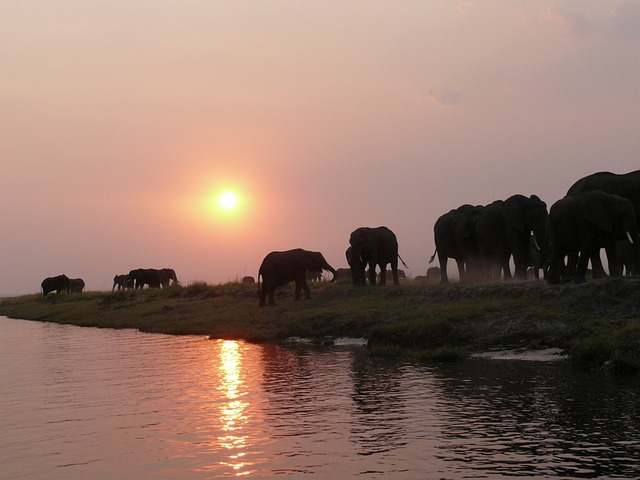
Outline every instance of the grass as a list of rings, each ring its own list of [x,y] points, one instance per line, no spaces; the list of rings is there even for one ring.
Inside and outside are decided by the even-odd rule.
[[[578,365],[597,366],[601,369],[619,373],[640,372],[640,324],[635,320],[622,327],[611,331],[602,331],[589,335],[577,337],[572,343],[570,350],[572,361]]]
[[[640,321],[634,305],[640,305],[639,280],[629,280],[620,284],[591,282],[580,286],[548,286],[542,283],[486,285],[482,286],[426,286],[406,282],[400,287],[353,288],[345,284],[312,283],[312,300],[294,301],[292,284],[277,290],[275,307],[258,308],[257,286],[234,283],[211,285],[201,282],[163,289],[52,295],[43,300],[40,295],[29,295],[1,300],[0,314],[16,318],[107,328],[133,328],[143,331],[181,335],[190,334],[255,342],[279,342],[289,337],[303,337],[324,343],[338,337],[368,338],[372,354],[382,356],[409,355],[418,360],[450,360],[460,358],[474,351],[504,348],[534,348],[559,347],[567,350],[576,364],[599,368],[604,365],[614,372],[640,372]],[[612,315],[612,305],[621,310]]]

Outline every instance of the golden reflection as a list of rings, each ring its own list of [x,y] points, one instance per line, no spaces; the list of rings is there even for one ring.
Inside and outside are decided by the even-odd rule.
[[[242,433],[248,419],[244,411],[248,404],[241,399],[246,394],[242,390],[243,384],[242,375],[242,353],[238,341],[220,340],[220,384],[218,388],[228,401],[220,405],[220,420],[224,434],[218,438],[220,447],[229,451],[229,460],[220,463],[233,469],[236,476],[249,475],[249,471],[244,470],[248,465],[244,460],[247,447],[247,436]]]

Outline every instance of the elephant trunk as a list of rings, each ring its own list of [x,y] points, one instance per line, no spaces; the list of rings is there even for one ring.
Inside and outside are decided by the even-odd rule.
[[[336,281],[337,275],[337,273],[335,269],[328,264],[327,263],[325,270],[327,270],[331,272],[332,274],[332,278],[330,281],[331,283]]]

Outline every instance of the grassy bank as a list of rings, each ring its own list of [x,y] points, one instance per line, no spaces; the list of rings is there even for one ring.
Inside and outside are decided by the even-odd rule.
[[[279,289],[276,307],[258,309],[257,304],[257,288],[234,283],[214,286],[198,283],[183,287],[176,286],[163,290],[148,290],[52,295],[44,301],[38,294],[5,299],[0,302],[0,314],[9,317],[105,328],[133,328],[148,332],[206,335],[217,338],[244,339],[253,342],[278,342],[290,337],[305,337],[322,342],[335,337],[367,338],[371,346],[382,349],[422,352],[429,356],[444,357],[463,355],[470,352],[506,348],[524,349],[558,347],[566,350],[576,362],[595,367],[606,367],[618,371],[638,371],[640,367],[640,278],[591,281],[581,285],[549,286],[543,283],[503,284],[476,286],[430,286],[407,283],[399,287],[353,288],[349,285],[322,283],[312,285],[312,300],[294,302],[292,285]]]

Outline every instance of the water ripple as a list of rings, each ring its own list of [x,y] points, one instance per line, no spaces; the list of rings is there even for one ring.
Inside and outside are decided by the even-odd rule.
[[[30,479],[155,478],[202,479],[247,476],[255,479],[287,474],[294,477],[435,478],[502,478],[521,476],[540,478],[637,478],[640,474],[639,381],[572,372],[566,365],[475,361],[441,365],[416,365],[370,358],[363,347],[261,346],[237,342],[81,328],[0,318],[3,341],[0,352],[0,470],[5,477]]]

